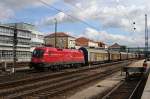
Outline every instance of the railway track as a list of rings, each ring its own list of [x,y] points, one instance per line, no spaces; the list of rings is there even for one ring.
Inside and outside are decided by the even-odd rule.
[[[13,64],[13,62],[0,62],[0,67],[1,69],[4,68],[5,64],[7,67],[7,68],[11,68]],[[25,67],[29,66],[30,62],[17,62],[15,68],[24,67]]]
[[[30,99],[32,97],[36,97],[45,98],[51,96],[53,96],[59,93],[76,87],[80,86],[84,84],[92,81],[99,78],[101,79],[115,72],[120,70],[122,65],[123,65],[123,62],[116,62],[112,64],[107,64],[99,66],[98,65],[92,66],[89,68],[85,67],[68,71],[51,74],[47,74],[36,77],[34,77],[26,78],[10,82],[2,83],[0,85],[0,94],[1,98],[8,99],[14,99],[22,97],[26,97]]]
[[[142,94],[142,92],[146,82],[146,78],[142,76],[144,75],[142,74],[134,74],[132,75],[128,78],[128,79],[121,82],[115,87],[106,95],[102,98],[100,99],[140,99],[140,98]]]
[[[70,68],[57,71],[52,71],[48,70],[43,72],[41,71],[31,70],[33,69],[25,70],[17,71],[15,74],[11,75],[8,73],[3,74],[5,75],[0,75],[0,84],[3,83],[7,82],[7,81],[11,82],[10,81],[12,82],[17,80],[18,79],[23,79],[21,80],[28,78],[32,78],[30,79],[37,77],[37,76],[39,77],[49,75],[63,75],[64,73],[69,74],[67,73],[80,72],[87,70],[99,68],[103,68],[103,67],[115,64],[122,63],[125,61],[119,61],[121,62],[106,63],[103,64],[90,66],[91,67],[86,66],[78,68],[70,69]]]
[[[74,81],[68,82],[64,85],[63,84],[59,86],[57,86],[53,89],[52,90],[50,89],[41,93],[36,93],[31,96],[35,97],[46,98],[55,96],[56,94],[64,92],[68,90],[70,90],[83,85],[88,83],[94,80],[99,79],[104,79],[104,77],[105,77],[112,74],[117,71],[118,71],[118,68],[114,68],[116,69],[112,69],[111,72],[109,72],[103,71],[103,72],[90,75],[87,76]]]

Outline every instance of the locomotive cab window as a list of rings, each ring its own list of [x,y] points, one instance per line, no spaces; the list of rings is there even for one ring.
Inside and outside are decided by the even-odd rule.
[[[36,57],[40,58],[43,57],[44,51],[45,50],[38,49],[36,50],[34,50],[32,54],[32,57]]]

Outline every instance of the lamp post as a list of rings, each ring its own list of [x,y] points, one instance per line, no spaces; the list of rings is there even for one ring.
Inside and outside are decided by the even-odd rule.
[[[11,69],[11,73],[14,73],[15,72],[15,68],[17,59],[16,52],[18,40],[17,39],[17,24],[16,22],[14,28],[13,26],[14,30],[13,43],[13,64]]]
[[[55,17],[55,49],[57,46],[57,37],[56,39],[57,35],[57,19]]]
[[[148,55],[148,33],[147,20],[147,14],[145,14],[145,58],[149,57],[148,56],[147,53]]]

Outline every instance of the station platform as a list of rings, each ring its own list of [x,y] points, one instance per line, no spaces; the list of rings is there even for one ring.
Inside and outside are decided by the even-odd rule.
[[[145,59],[135,62],[133,62],[133,63],[123,68],[125,69],[122,71],[126,72],[126,76],[127,76],[131,73],[137,73],[138,72],[146,74],[145,75],[146,78],[148,75],[148,78],[144,89],[143,93],[141,97],[141,99],[150,99],[150,74],[149,76],[150,71],[150,61],[146,61],[147,65],[147,66],[146,70],[143,66],[143,62],[144,64]]]
[[[131,63],[133,64],[128,65],[128,67],[142,67],[143,65],[144,59],[136,62]]]
[[[126,73],[126,77],[127,79],[129,75],[133,73],[145,73],[146,71],[146,67],[148,67],[148,64],[146,63],[148,62],[143,62],[146,60],[142,59],[144,60],[141,60],[134,62],[127,66],[125,66],[122,68],[122,72],[125,72]],[[144,66],[142,65],[145,63],[147,64],[146,66]]]
[[[144,89],[143,93],[141,97],[141,99],[150,99],[150,75],[148,73],[148,78]],[[150,61],[147,61],[149,69],[148,68],[148,72],[150,72]]]
[[[104,92],[109,92],[113,87],[118,85],[125,77],[124,72],[122,75],[120,72],[118,73],[113,76],[111,76],[111,77],[101,81],[94,85],[90,87],[80,91],[69,97],[66,99],[97,99],[97,97],[101,97],[101,95],[107,94]],[[131,64],[126,67],[128,68],[143,68],[143,64],[144,60],[140,60],[136,62],[134,62]],[[149,85],[149,94],[148,92],[149,96],[150,97],[150,84]],[[148,62],[148,66],[150,67],[150,62]],[[150,99],[150,98],[146,98],[142,98],[145,99]],[[149,78],[149,83],[150,83],[150,77]],[[134,72],[133,70],[132,72]]]
[[[124,76],[120,76],[120,73],[116,73],[118,74],[115,74],[112,76],[106,79],[101,81],[94,85],[90,87],[80,91],[69,97],[66,99],[98,99],[98,97],[99,97],[104,94],[106,94],[103,92],[105,92],[112,89],[113,87],[118,85],[120,81],[124,78]]]

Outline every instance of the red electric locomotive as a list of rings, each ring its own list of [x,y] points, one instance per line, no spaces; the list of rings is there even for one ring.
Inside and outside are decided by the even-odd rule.
[[[35,48],[35,49],[32,54],[31,64],[31,68],[32,67],[36,69],[40,69],[45,67],[54,68],[61,68],[65,65],[71,65],[69,66],[76,65],[76,66],[79,65],[84,64],[85,60],[84,62],[84,56],[82,51],[81,50],[69,49],[62,49],[50,47],[39,47]]]

